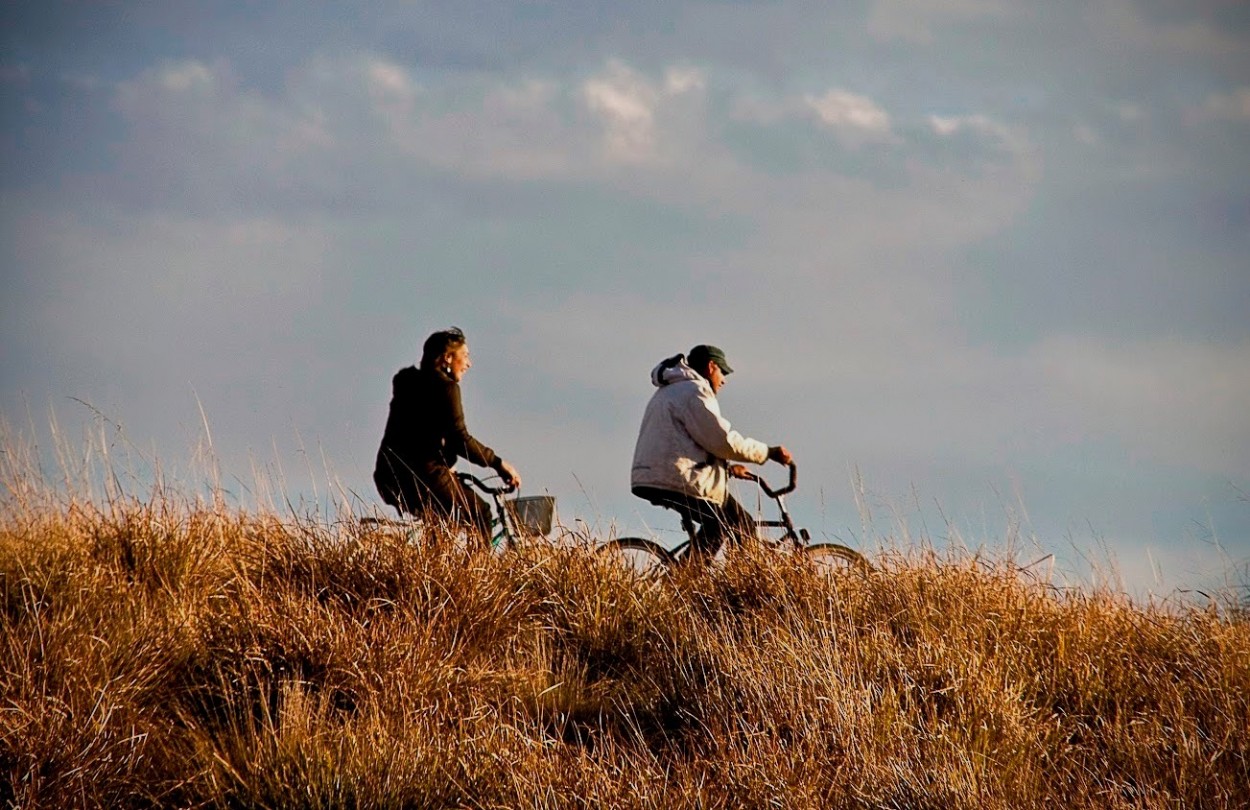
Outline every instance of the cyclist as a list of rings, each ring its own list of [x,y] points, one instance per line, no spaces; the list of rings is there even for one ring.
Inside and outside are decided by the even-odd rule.
[[[699,344],[687,354],[667,358],[651,371],[651,381],[657,389],[646,406],[634,454],[631,476],[631,493],[656,505],[677,511],[683,520],[698,524],[689,556],[710,560],[719,550],[727,533],[749,534],[755,525],[751,515],[727,492],[730,462],[764,463],[769,460],[788,465],[794,458],[783,445],[770,446],[739,434],[721,414],[716,396],[732,371],[723,351],[714,345]]]
[[[451,470],[459,456],[475,464],[495,469],[509,485],[520,486],[520,475],[513,466],[475,438],[466,429],[459,383],[472,365],[466,338],[461,330],[455,327],[432,333],[424,343],[420,367],[406,367],[395,373],[387,423],[377,455],[373,480],[383,500],[403,514],[431,513],[440,519],[461,519],[475,527],[488,547],[491,539],[491,511],[486,501],[462,484]]]

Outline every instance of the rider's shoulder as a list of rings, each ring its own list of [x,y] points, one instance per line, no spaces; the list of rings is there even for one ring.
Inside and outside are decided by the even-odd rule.
[[[422,375],[420,370],[415,366],[410,366],[399,369],[392,378],[393,385],[398,389],[402,387],[410,387],[416,385],[420,380]]]
[[[705,381],[696,377],[683,377],[671,379],[664,385],[659,387],[659,391],[677,397],[683,397],[694,396],[703,388],[710,390]]]
[[[437,391],[445,391],[456,386],[455,381],[445,375],[414,366],[410,366],[401,369],[395,373],[392,380],[393,390],[396,394],[404,394],[423,397],[435,395]]]

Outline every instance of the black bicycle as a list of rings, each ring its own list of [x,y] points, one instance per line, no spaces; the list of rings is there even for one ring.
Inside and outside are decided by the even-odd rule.
[[[524,539],[546,538],[551,531],[555,512],[555,498],[551,495],[504,498],[517,490],[512,484],[494,486],[469,473],[456,471],[457,478],[465,485],[474,487],[490,498],[494,507],[491,547],[498,552],[506,551]],[[417,540],[429,527],[422,517],[393,519],[372,516],[359,519],[363,527],[399,531],[409,540]],[[452,522],[453,534],[462,542],[469,543],[470,526]]]
[[[769,537],[757,531],[758,539],[779,551],[790,551],[802,553],[819,566],[834,569],[857,569],[863,572],[871,572],[872,566],[864,556],[848,546],[831,542],[812,543],[808,529],[796,527],[786,506],[785,496],[794,490],[797,484],[797,467],[792,462],[789,466],[789,481],[784,487],[774,489],[759,475],[740,465],[732,465],[729,470],[734,477],[756,483],[763,494],[775,502],[779,513],[777,520],[756,520],[756,529],[784,529],[780,537]],[[688,539],[672,549],[668,549],[654,540],[640,537],[624,537],[612,539],[599,546],[599,552],[615,556],[622,564],[640,574],[649,576],[665,572],[683,561],[690,554],[695,534],[695,527],[689,518],[683,516],[682,525]]]

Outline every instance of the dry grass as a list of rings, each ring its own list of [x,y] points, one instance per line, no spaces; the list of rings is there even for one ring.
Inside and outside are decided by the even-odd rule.
[[[1064,591],[1026,577],[1010,564],[922,553],[886,555],[877,573],[825,579],[793,560],[742,551],[716,571],[684,574],[657,585],[636,582],[581,548],[536,547],[501,557],[461,552],[437,536],[418,543],[327,521],[292,522],[158,493],[144,500],[46,498],[29,482],[8,483],[0,540],[0,807],[607,807],[1186,808],[1250,806],[1250,621],[1210,609],[1133,602],[1111,592]]]

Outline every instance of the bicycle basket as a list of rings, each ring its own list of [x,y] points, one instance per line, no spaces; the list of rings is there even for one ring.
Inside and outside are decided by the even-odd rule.
[[[555,496],[528,496],[515,498],[506,502],[515,526],[523,533],[539,536],[544,536],[550,532],[553,523],[555,511]]]

